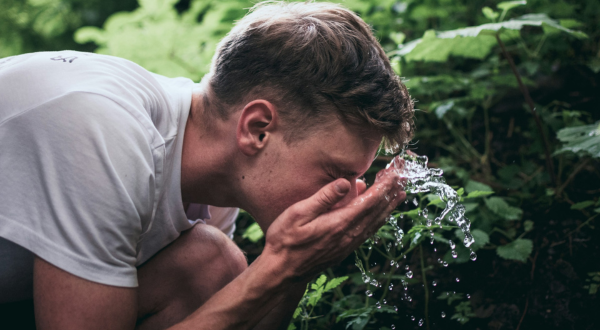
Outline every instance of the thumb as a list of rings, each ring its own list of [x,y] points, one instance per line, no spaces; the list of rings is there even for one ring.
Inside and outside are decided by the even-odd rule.
[[[316,193],[310,197],[298,203],[297,205],[304,215],[308,217],[308,221],[310,221],[319,215],[328,211],[332,207],[343,199],[347,195],[351,188],[351,185],[349,181],[345,179],[339,179],[328,184],[322,188]]]

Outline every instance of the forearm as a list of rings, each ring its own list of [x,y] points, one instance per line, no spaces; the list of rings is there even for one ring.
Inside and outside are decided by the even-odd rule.
[[[301,282],[290,287],[285,294],[281,296],[275,307],[252,329],[257,330],[278,329],[283,330],[287,329],[289,323],[297,306],[303,295],[306,289],[307,282]]]
[[[280,303],[289,291],[292,283],[279,265],[275,258],[262,256],[235,279],[218,292],[187,318],[169,329],[173,330],[202,329],[220,330],[231,329],[251,329]]]

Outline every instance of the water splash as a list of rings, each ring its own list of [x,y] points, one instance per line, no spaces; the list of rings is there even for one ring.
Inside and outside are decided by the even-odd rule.
[[[432,223],[428,220],[428,227],[432,224],[441,225],[444,218],[451,223],[456,223],[464,235],[464,244],[467,248],[474,243],[474,239],[470,232],[470,220],[465,217],[465,209],[463,205],[459,204],[460,198],[455,190],[447,184],[442,176],[443,172],[440,168],[427,168],[428,158],[425,156],[420,156],[410,155],[404,152],[397,156],[388,164],[387,168],[391,167],[397,170],[401,177],[405,177],[407,181],[404,188],[407,193],[416,193],[429,192],[439,197],[441,201],[446,203],[444,210],[434,219]],[[417,202],[415,197],[413,203]]]

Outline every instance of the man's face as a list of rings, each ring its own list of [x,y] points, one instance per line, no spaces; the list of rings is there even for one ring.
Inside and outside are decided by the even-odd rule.
[[[336,119],[336,123],[316,130],[307,137],[289,145],[284,142],[282,133],[274,134],[267,147],[257,159],[254,167],[257,171],[251,177],[251,198],[248,202],[251,206],[246,208],[257,220],[263,229],[267,228],[278,215],[291,205],[311,196],[327,184],[339,178],[346,178],[351,184],[351,192],[339,203],[334,208],[341,207],[358,195],[356,180],[364,174],[370,166],[375,157],[381,140],[381,136],[375,135],[368,136],[363,133],[359,133],[344,125]]]

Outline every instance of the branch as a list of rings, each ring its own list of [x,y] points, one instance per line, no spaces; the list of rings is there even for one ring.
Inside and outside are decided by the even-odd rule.
[[[543,141],[546,164],[547,169],[550,175],[554,186],[556,186],[557,182],[556,175],[554,169],[553,163],[551,158],[550,153],[549,143],[543,130],[541,120],[538,114],[537,114],[535,106],[527,88],[523,83],[520,74],[519,74],[512,58],[506,50],[506,49],[498,34],[495,34],[496,38],[501,48],[503,54],[506,58],[516,78],[521,91],[533,115],[537,127],[540,135]]]

